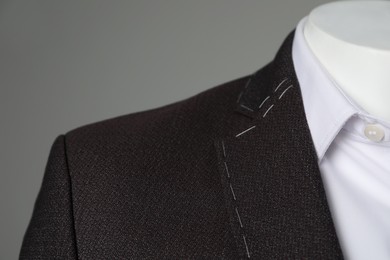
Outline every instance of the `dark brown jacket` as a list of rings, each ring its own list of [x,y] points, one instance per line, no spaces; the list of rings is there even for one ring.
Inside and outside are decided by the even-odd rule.
[[[215,87],[188,99],[156,109],[125,115],[83,126],[57,137],[52,146],[48,160],[41,189],[36,201],[32,218],[24,238],[20,258],[25,259],[203,259],[236,259],[240,258],[265,259],[336,259],[342,257],[320,175],[315,151],[306,120],[299,86],[292,63],[291,50],[294,32],[291,32],[272,62],[252,75],[243,77]]]

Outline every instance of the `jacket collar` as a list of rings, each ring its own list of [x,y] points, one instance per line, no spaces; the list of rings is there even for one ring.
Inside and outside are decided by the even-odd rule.
[[[293,66],[291,53],[292,49],[292,44],[295,30],[288,35],[276,55],[273,61],[250,76],[245,86],[237,99],[236,111],[251,118],[256,118],[261,110],[265,107],[269,97],[269,98],[280,93],[280,94],[288,87],[295,83],[296,87],[299,87],[297,83],[297,78]]]
[[[219,170],[231,226],[238,252],[242,258],[268,259],[293,257],[310,258],[342,258],[341,252],[328,206],[317,162],[317,158],[306,120],[299,85],[294,69],[291,54],[291,48],[294,35],[294,30],[287,37],[273,61],[250,77],[237,99],[230,129],[225,134],[215,141],[219,164]]]

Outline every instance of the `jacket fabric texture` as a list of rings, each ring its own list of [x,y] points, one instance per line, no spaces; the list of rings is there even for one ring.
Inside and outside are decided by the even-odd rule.
[[[52,145],[40,191],[35,204],[32,217],[24,238],[20,255],[21,259],[271,259],[342,259],[342,254],[329,209],[317,162],[317,157],[306,120],[299,86],[294,69],[291,53],[294,31],[292,31],[281,46],[273,61],[254,73],[217,86],[190,98],[155,109],[124,115],[79,127],[57,137]]]

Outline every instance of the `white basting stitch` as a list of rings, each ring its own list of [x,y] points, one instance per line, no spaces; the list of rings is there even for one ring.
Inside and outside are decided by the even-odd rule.
[[[258,108],[261,108],[266,101],[271,97],[269,96],[267,96],[263,101]]]
[[[263,119],[267,114],[270,110],[271,110],[274,105],[275,104],[272,104],[263,115]]]
[[[235,209],[240,225],[242,229],[243,227],[243,225],[241,221],[240,215],[239,215],[237,207]]]
[[[252,112],[253,112],[253,109],[250,108],[246,106],[241,104],[240,106]]]
[[[236,135],[235,137],[237,137],[251,130],[257,126],[253,126],[251,127]]]
[[[250,258],[250,255],[248,247],[245,236],[243,235],[242,234],[245,245],[248,258]]]
[[[236,103],[240,103],[239,102],[242,96],[244,91],[242,91],[239,95],[238,99],[237,99]]]
[[[244,235],[245,231],[243,228],[243,224],[239,213],[237,207],[235,207],[235,209],[240,226],[241,230],[242,230],[243,234],[242,234],[246,250],[247,257],[250,258],[250,255],[248,247],[245,236]],[[228,168],[226,161],[224,161],[224,163],[228,178],[230,189],[234,200],[237,201],[237,199],[232,186]],[[224,157],[226,160],[226,152],[224,143],[222,140],[222,145]],[[254,126],[244,131],[245,132],[254,128]]]
[[[285,89],[279,97],[280,100],[281,98],[286,92],[288,90],[294,86],[292,85],[289,86],[289,87]]]
[[[276,88],[274,91],[275,93],[282,85],[282,84],[288,80],[288,78],[285,78]]]
[[[248,87],[252,79],[253,75],[252,74],[246,83],[245,88],[246,89]]]
[[[230,188],[233,195],[234,200],[236,200],[236,197],[231,184],[230,182]]]
[[[230,176],[228,168],[226,162],[224,162],[225,167],[227,174],[228,178],[230,178]]]
[[[238,103],[242,96],[245,89],[247,89],[247,88],[249,85],[252,79],[253,75],[251,75],[246,83],[246,84],[243,91],[240,92],[242,93],[240,93],[238,98],[236,102]]]

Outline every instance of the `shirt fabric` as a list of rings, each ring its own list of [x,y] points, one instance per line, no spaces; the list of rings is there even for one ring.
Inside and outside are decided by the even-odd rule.
[[[343,253],[347,259],[390,259],[390,124],[367,113],[345,94],[317,59],[305,41],[303,30],[308,17],[304,17],[296,27],[292,53],[294,66],[300,86],[307,120],[318,158],[318,162],[332,216]],[[372,124],[384,134],[382,141],[372,141],[367,136],[367,126]]]

